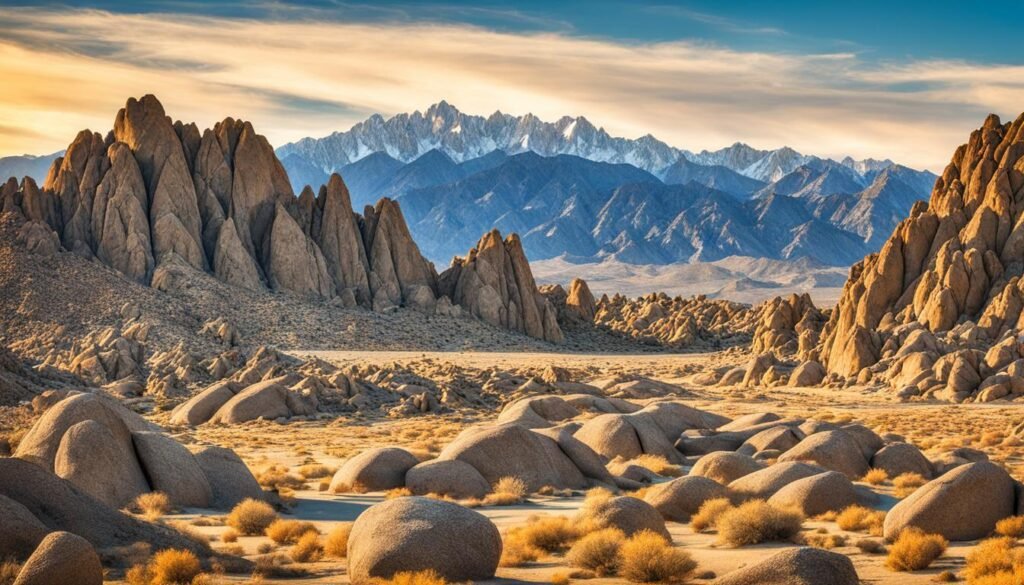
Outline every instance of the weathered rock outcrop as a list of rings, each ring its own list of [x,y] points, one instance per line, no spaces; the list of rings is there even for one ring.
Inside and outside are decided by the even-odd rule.
[[[201,133],[195,124],[172,122],[154,95],[129,100],[116,116],[113,131],[105,135],[83,130],[53,165],[41,190],[31,179],[6,181],[0,190],[0,211],[20,214],[27,220],[19,232],[19,241],[37,253],[54,253],[58,246],[109,265],[129,278],[168,292],[170,267],[204,271],[226,283],[254,291],[271,290],[290,293],[316,301],[329,300],[346,307],[361,306],[381,311],[406,306],[430,314],[461,315],[460,303],[488,322],[542,339],[560,342],[562,335],[554,312],[539,294],[516,236],[495,252],[483,251],[496,262],[496,271],[484,281],[493,286],[501,307],[499,312],[489,296],[482,307],[469,289],[461,302],[451,299],[457,278],[443,291],[435,267],[422,256],[410,233],[398,203],[384,198],[360,216],[352,211],[347,187],[339,175],[333,174],[315,197],[309,187],[296,199],[285,171],[266,138],[256,133],[249,122],[227,118]],[[585,317],[593,304],[585,285],[573,284],[572,309]]]
[[[829,371],[844,376],[860,376],[865,367],[876,374],[914,358],[916,365],[899,379],[916,387],[908,396],[946,389],[945,398],[966,400],[1000,368],[989,365],[980,368],[965,356],[950,359],[941,372],[937,363],[945,348],[917,334],[913,351],[902,350],[913,328],[944,335],[954,341],[995,342],[1021,327],[1020,315],[1024,302],[1024,261],[1024,204],[1024,115],[1006,125],[991,114],[965,145],[960,146],[934,188],[929,203],[917,203],[881,249],[854,266],[843,293],[823,333],[820,358]],[[908,354],[925,352],[915,357]]]
[[[560,343],[564,337],[558,324],[556,310],[538,291],[518,235],[512,234],[503,240],[498,230],[492,230],[481,239],[465,258],[456,258],[451,267],[440,276],[440,291],[451,298],[454,303],[464,307],[472,314],[493,325],[523,332],[529,336]]]

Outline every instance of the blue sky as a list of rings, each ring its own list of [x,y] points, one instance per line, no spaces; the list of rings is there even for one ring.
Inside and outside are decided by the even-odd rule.
[[[60,2],[7,2],[11,5],[83,7],[130,13],[183,13],[255,18],[325,18],[387,22],[458,22],[509,31],[548,31],[640,42],[699,39],[743,49],[807,52],[856,51],[874,59],[949,58],[1020,64],[1024,59],[1024,51],[1012,50],[1024,13],[1024,4],[1018,0],[988,0],[984,2],[916,1],[817,2],[732,0],[728,2],[703,0],[682,2],[628,2],[601,0],[552,2],[543,0],[454,2],[349,2],[328,0],[255,2],[168,0],[141,2],[116,0],[67,0]]]
[[[766,149],[789,144],[801,151],[826,156],[887,157],[939,171],[953,150],[990,111],[1011,118],[1024,109],[1024,52],[1019,49],[1019,24],[1024,21],[1022,2],[642,2],[375,2],[139,2],[70,0],[62,2],[5,2],[0,8],[0,77],[14,82],[0,86],[0,118],[16,121],[0,126],[0,154],[53,151],[64,146],[83,125],[104,132],[127,96],[156,92],[173,117],[207,126],[228,115],[249,119],[276,144],[345,129],[371,113],[391,114],[422,109],[443,98],[472,114],[532,112],[546,119],[583,114],[614,134],[635,137],[649,132],[674,145],[694,150],[719,148],[740,140]]]

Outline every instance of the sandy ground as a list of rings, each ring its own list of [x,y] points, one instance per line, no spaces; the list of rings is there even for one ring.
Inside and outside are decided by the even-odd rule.
[[[898,402],[887,392],[872,387],[852,387],[848,389],[699,387],[687,382],[695,371],[728,366],[750,358],[742,352],[730,351],[711,354],[577,355],[545,353],[312,351],[294,350],[293,355],[322,357],[339,365],[431,363],[469,368],[542,368],[549,364],[587,372],[591,381],[618,372],[638,373],[679,384],[694,394],[691,405],[731,416],[755,412],[775,412],[783,415],[865,423],[878,431],[898,433],[925,449],[947,449],[964,445],[981,449],[1013,470],[1018,478],[1024,477],[1024,449],[1002,436],[1010,425],[1024,419],[1024,405],[1011,404],[961,405]],[[334,468],[354,453],[369,446],[402,445],[428,456],[436,453],[464,427],[493,419],[496,413],[429,415],[397,419],[351,416],[328,421],[307,421],[281,425],[266,421],[226,427],[201,427],[178,434],[179,440],[222,444],[236,449],[256,472],[272,464],[294,469],[312,461]],[[943,570],[959,571],[974,543],[957,543],[928,570],[912,574],[890,572],[884,565],[884,555],[864,554],[853,544],[868,535],[841,532],[833,522],[806,521],[805,532],[821,531],[848,536],[847,545],[836,550],[850,556],[864,583],[929,583]],[[693,554],[705,579],[763,559],[791,544],[776,543],[735,549],[716,545],[714,534],[695,534],[688,525],[668,523],[675,544]],[[314,522],[324,534],[338,523],[353,520],[363,509],[383,499],[385,494],[335,495],[319,490],[317,478],[292,494],[294,506],[286,517]],[[524,523],[535,514],[574,514],[582,504],[583,494],[570,497],[532,497],[529,504],[506,507],[477,507],[503,530]],[[571,572],[557,556],[520,568],[500,568],[495,583],[550,583],[554,574]],[[344,560],[330,559],[298,566],[308,572],[304,577],[286,580],[264,579],[264,583],[346,583]],[[196,527],[212,539],[214,548],[239,546],[253,559],[261,545],[270,542],[266,537],[242,537],[235,545],[226,545],[217,538],[226,529],[223,525]],[[201,516],[224,517],[201,510],[173,517],[191,523]],[[247,582],[245,576],[227,576],[225,582]],[[615,579],[592,579],[594,583],[623,582]],[[891,496],[891,485],[875,488]],[[276,550],[286,554],[287,546]]]

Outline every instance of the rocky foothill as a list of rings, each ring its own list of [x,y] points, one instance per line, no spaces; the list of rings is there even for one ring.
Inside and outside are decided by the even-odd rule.
[[[379,312],[405,306],[429,315],[458,316],[462,307],[491,324],[555,343],[563,339],[553,310],[538,293],[518,238],[488,234],[470,254],[441,276],[419,252],[397,203],[385,198],[359,215],[352,211],[348,189],[336,173],[316,193],[308,185],[296,198],[285,172],[268,142],[247,122],[229,118],[202,132],[194,125],[171,121],[154,95],[132,100],[117,114],[113,130],[106,134],[81,131],[62,156],[56,159],[41,187],[32,179],[10,180],[0,188],[0,209],[24,218],[16,230],[18,241],[27,249],[47,255],[63,249],[113,268],[129,280],[163,290],[173,288],[179,266],[206,273],[231,286],[252,291],[274,290],[347,308],[362,307]]]

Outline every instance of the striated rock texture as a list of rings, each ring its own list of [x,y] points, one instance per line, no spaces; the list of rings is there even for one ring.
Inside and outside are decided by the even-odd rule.
[[[530,336],[560,343],[564,337],[558,324],[556,309],[538,290],[517,234],[512,234],[503,240],[498,230],[492,230],[481,239],[465,258],[456,258],[451,267],[440,276],[439,290],[474,315],[493,325],[523,332]]]
[[[894,385],[910,384],[907,395],[944,389],[950,399],[963,400],[989,385],[1009,386],[992,378],[1018,358],[1016,343],[1007,340],[1021,329],[1021,310],[1024,305],[1024,144],[1024,115],[1005,125],[993,114],[959,147],[934,188],[929,202],[915,205],[908,218],[901,222],[881,250],[855,265],[838,304],[824,330],[820,350],[822,362],[831,373],[865,379],[884,373]],[[1006,388],[993,392],[997,398],[1010,392]],[[976,348],[990,346],[989,356]],[[1005,351],[993,350],[1006,340]]]
[[[478,301],[468,288],[460,301],[450,298],[455,289],[442,291],[435,267],[422,256],[397,202],[384,198],[361,215],[354,213],[348,189],[339,174],[332,175],[316,196],[309,186],[296,198],[285,170],[267,140],[247,122],[228,118],[201,132],[195,125],[172,121],[156,97],[150,95],[130,100],[117,114],[113,130],[105,136],[89,131],[80,132],[62,157],[56,158],[41,189],[28,177],[20,185],[13,178],[0,186],[0,211],[19,214],[27,220],[19,232],[19,242],[36,252],[47,255],[62,248],[102,262],[134,281],[166,290],[168,265],[206,272],[226,283],[254,291],[282,291],[315,301],[330,301],[346,307],[360,306],[380,311],[405,306],[430,314],[459,315],[456,305]],[[471,311],[491,323],[543,339],[560,342],[562,336],[553,312],[539,295],[517,236],[493,250],[481,247],[481,252],[497,269],[467,271],[485,279],[495,293]],[[585,314],[589,292],[577,291],[573,298]],[[503,310],[490,304],[496,297]]]
[[[753,335],[752,350],[756,355],[766,352],[776,352],[782,354],[798,354],[805,356],[818,344],[820,331],[825,319],[814,305],[808,293],[802,295],[792,294],[787,297],[777,297],[759,304],[754,310],[757,315],[757,324]]]

